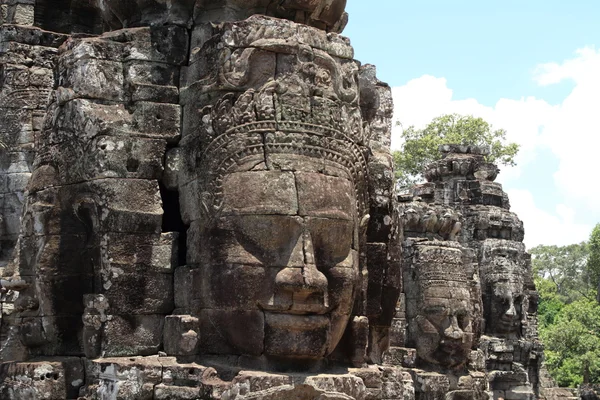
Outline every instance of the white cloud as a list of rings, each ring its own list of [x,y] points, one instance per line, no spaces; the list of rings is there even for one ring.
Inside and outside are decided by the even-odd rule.
[[[590,218],[600,219],[600,186],[596,182],[597,178],[594,172],[598,167],[598,160],[600,145],[600,127],[597,117],[600,107],[600,52],[592,48],[585,48],[577,51],[577,57],[559,64],[545,64],[538,69],[537,81],[543,84],[558,83],[566,79],[571,79],[576,83],[575,87],[559,106],[544,130],[542,139],[561,162],[553,177],[557,185],[569,201],[590,213]]]
[[[530,191],[513,189],[507,191],[512,205],[512,210],[523,219],[525,226],[525,244],[530,248],[540,244],[549,245],[565,245],[582,241],[587,240],[594,225],[574,223],[574,219],[575,211],[571,208],[562,204],[556,205],[556,215],[551,214],[540,209],[536,206],[533,195]]]
[[[556,107],[533,97],[523,97],[519,99],[499,99],[493,107],[482,105],[475,99],[455,100],[445,78],[439,78],[427,75],[412,80],[402,87],[393,88],[395,107],[395,117],[402,125],[394,127],[392,147],[399,148],[401,144],[400,135],[403,126],[423,127],[435,117],[450,113],[469,114],[483,118],[491,123],[494,127],[507,129],[507,140],[519,143],[522,147],[516,160],[518,166],[514,168],[504,168],[499,179],[508,189],[514,209],[524,221],[526,229],[526,242],[530,245],[541,244],[565,244],[586,240],[592,228],[600,219],[600,187],[596,173],[600,151],[600,125],[597,117],[600,107],[600,52],[590,46],[576,51],[574,59],[540,65],[532,78],[540,85],[545,86],[569,80],[575,83],[573,90]],[[510,189],[526,168],[530,173],[553,174],[555,188],[551,191],[559,194],[556,200],[565,204],[555,204],[555,211],[551,213],[541,210],[536,204],[542,203],[540,188],[531,187],[530,192]],[[552,171],[536,168],[539,161],[536,157],[542,149],[549,149],[559,161],[558,170]]]
[[[503,168],[501,179],[504,183],[517,178],[524,167],[535,158],[536,146],[540,144],[541,128],[554,111],[554,108],[544,101],[529,97],[518,100],[500,99],[493,108],[480,104],[476,99],[456,100],[452,99],[452,90],[447,87],[446,78],[436,78],[429,75],[425,75],[419,78],[409,81],[406,85],[392,89],[394,98],[395,118],[401,124],[394,126],[392,138],[392,148],[397,149],[402,145],[400,136],[402,129],[412,125],[418,128],[422,128],[434,118],[444,114],[455,113],[480,117],[491,123],[493,127],[507,129],[507,140],[521,144],[521,150],[516,159],[517,167],[511,168]]]
[[[600,55],[593,46],[575,50],[576,58],[564,61],[560,64],[555,62],[542,64],[536,68],[534,79],[539,85],[544,86],[559,83],[566,79],[571,79],[578,83],[600,80],[597,72],[600,67]]]

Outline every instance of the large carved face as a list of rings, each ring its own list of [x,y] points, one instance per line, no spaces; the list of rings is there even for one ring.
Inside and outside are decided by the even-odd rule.
[[[223,348],[206,350],[242,354],[287,357],[320,358],[330,353],[338,343],[351,313],[358,276],[358,239],[356,199],[353,183],[348,177],[327,175],[316,172],[265,170],[229,173],[223,179],[223,201],[220,212],[215,221],[201,229],[200,240],[188,239],[189,246],[199,246],[202,279],[200,319],[218,322]],[[296,156],[309,165],[315,162],[315,158]]]
[[[454,368],[463,365],[466,361],[473,341],[473,337],[470,314],[472,310],[469,289],[466,284],[462,285],[458,282],[446,283],[438,281],[421,289],[421,293],[419,314],[417,318],[417,353],[420,359],[428,363],[440,365],[444,367]]]

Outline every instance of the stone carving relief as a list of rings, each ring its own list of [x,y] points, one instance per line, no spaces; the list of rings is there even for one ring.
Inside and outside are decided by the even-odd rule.
[[[526,273],[526,265],[525,248],[523,244],[494,239],[488,239],[483,242],[481,250],[483,256],[481,262],[482,280],[485,284],[484,295],[485,314],[489,317],[486,326],[486,333],[498,334],[516,337],[521,336],[521,327],[524,311],[529,307],[526,303],[524,284],[524,277]]]
[[[339,34],[347,22],[344,0],[147,0],[62,2],[53,8],[48,1],[14,0],[0,6],[0,109],[0,133],[8,148],[0,151],[1,253],[0,398],[167,399],[490,399],[520,400],[538,395],[541,347],[536,337],[536,294],[523,241],[523,224],[509,209],[508,197],[494,180],[499,169],[485,161],[485,148],[445,145],[443,158],[426,168],[427,183],[396,194],[390,149],[393,107],[390,87],[377,79],[375,67],[356,62],[349,40]]]

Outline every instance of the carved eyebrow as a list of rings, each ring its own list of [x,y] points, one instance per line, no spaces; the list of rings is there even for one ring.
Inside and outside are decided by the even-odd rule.
[[[443,305],[432,305],[434,306],[429,306],[424,309],[425,312],[428,313],[436,313],[445,312],[447,309],[447,307]]]

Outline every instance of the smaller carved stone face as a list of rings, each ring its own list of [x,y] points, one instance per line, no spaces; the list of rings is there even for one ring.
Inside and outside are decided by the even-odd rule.
[[[422,290],[420,314],[417,318],[418,333],[416,346],[419,358],[428,363],[441,365],[445,367],[454,368],[463,365],[467,358],[473,341],[473,337],[470,313],[471,305],[469,288],[465,285],[461,287],[457,287],[441,283],[435,283]]]
[[[499,333],[508,334],[517,332],[520,326],[522,315],[523,291],[522,283],[514,282],[496,282],[491,289],[490,309],[488,314],[490,317],[488,320],[488,331],[494,333]]]
[[[514,336],[519,334],[522,320],[524,295],[524,288],[523,277],[525,273],[525,268],[523,264],[523,258],[524,248],[522,244],[516,245],[501,240],[487,239],[483,247],[483,260],[481,265],[482,279],[485,283],[484,300],[485,315],[490,317],[486,319],[486,333]]]

